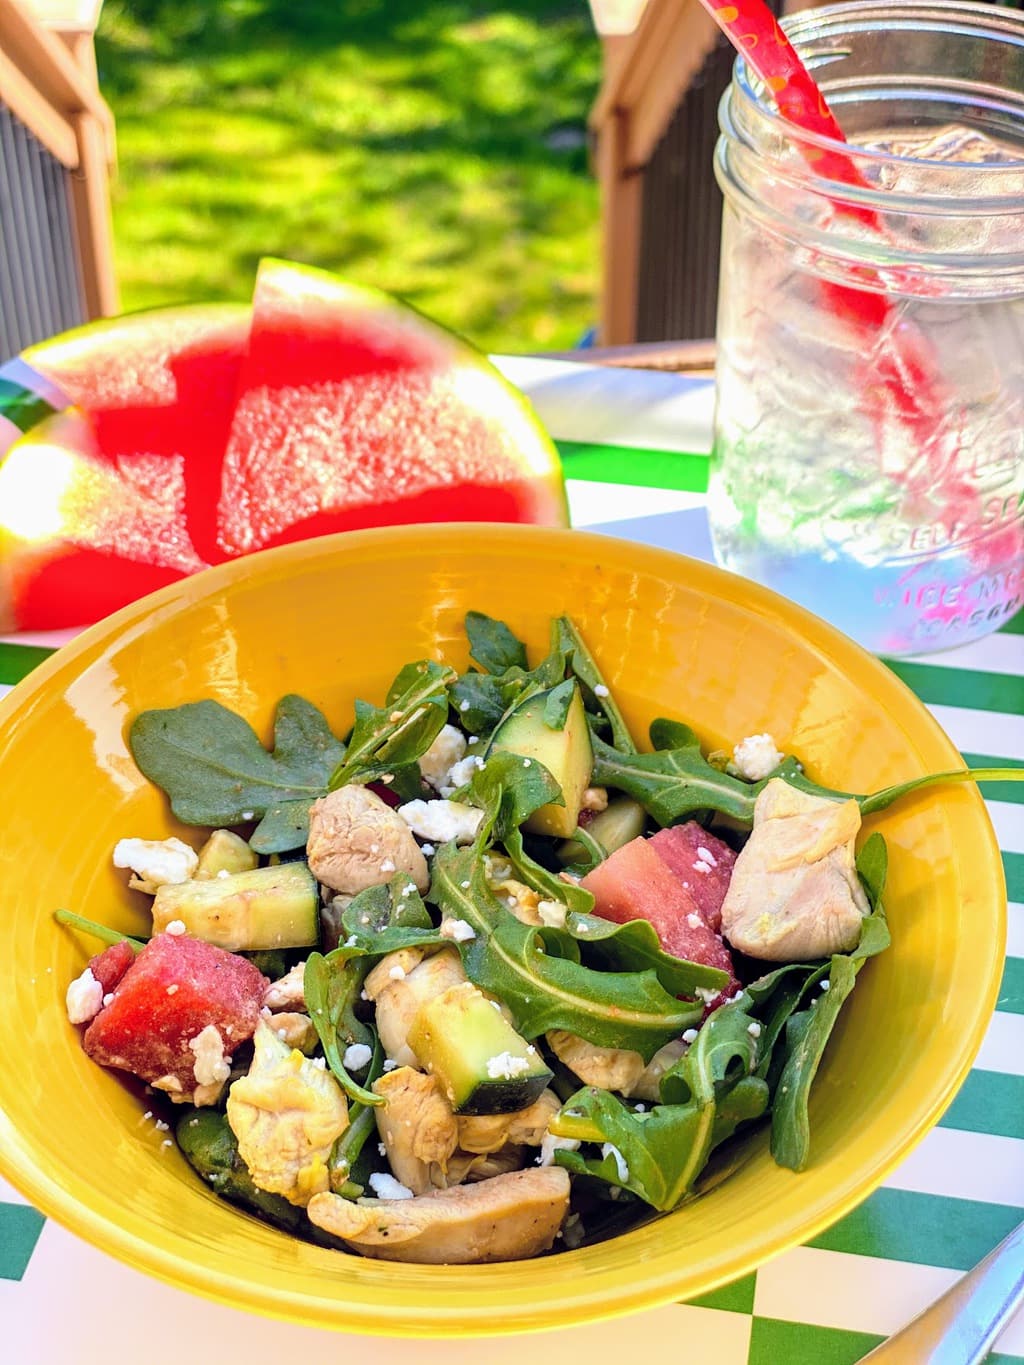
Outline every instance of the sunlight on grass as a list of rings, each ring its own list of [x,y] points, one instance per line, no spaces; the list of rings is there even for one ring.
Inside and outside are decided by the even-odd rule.
[[[119,175],[114,200],[118,271],[126,310],[186,298],[248,298],[257,259],[266,253],[307,261],[404,296],[432,316],[492,351],[570,347],[594,321],[598,264],[597,191],[587,164],[584,121],[596,91],[600,55],[585,2],[490,5],[464,0],[337,0],[106,0],[97,41],[101,80],[118,124]]]

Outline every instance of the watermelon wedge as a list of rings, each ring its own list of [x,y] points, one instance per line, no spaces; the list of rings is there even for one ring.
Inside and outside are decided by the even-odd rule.
[[[482,355],[395,299],[344,284],[321,270],[268,260],[260,266],[253,306],[213,305],[154,310],[90,325],[34,347],[0,375],[0,629],[48,629],[86,624],[178,577],[266,546],[359,527],[425,521],[484,520],[566,525],[567,511],[558,454],[526,402]],[[73,411],[54,416],[54,391]],[[5,450],[20,421],[28,429]]]
[[[225,459],[219,518],[222,546],[230,556],[320,534],[375,525],[448,520],[524,521],[564,525],[567,511],[557,457],[525,401],[484,358],[459,339],[384,294],[347,284],[321,270],[265,259],[257,276],[250,338]]]

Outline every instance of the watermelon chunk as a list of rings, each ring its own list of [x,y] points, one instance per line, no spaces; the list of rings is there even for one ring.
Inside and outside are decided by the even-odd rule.
[[[82,1039],[86,1054],[102,1065],[127,1070],[181,1098],[191,1094],[195,1086],[195,1054],[188,1045],[206,1026],[213,1024],[220,1034],[225,1054],[229,1055],[255,1031],[268,981],[250,961],[197,939],[164,933],[152,938],[123,975],[111,1000],[91,1022]]]
[[[734,979],[732,958],[727,946],[701,915],[692,896],[654,847],[653,841],[640,836],[621,847],[583,877],[580,884],[595,896],[594,913],[619,924],[645,918],[654,925],[663,949],[677,957],[722,969]]]
[[[738,854],[721,840],[710,834],[693,820],[683,824],[658,831],[650,839],[651,846],[680,879],[692,898],[696,911],[716,934],[721,932],[721,911]]]
[[[233,555],[315,535],[376,525],[459,520],[519,521],[565,525],[567,505],[556,453],[524,399],[470,346],[384,294],[346,284],[325,272],[274,260],[261,262],[254,297],[252,327],[226,456],[219,516],[223,549]]]
[[[135,952],[131,945],[124,940],[109,947],[91,959],[88,965],[94,977],[99,983],[105,995],[112,992],[135,960]]]

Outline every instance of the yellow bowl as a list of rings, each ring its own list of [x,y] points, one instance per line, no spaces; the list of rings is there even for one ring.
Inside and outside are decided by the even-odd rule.
[[[94,627],[36,671],[0,705],[0,755],[5,863],[0,953],[8,966],[0,999],[0,1035],[7,1040],[0,1076],[0,1169],[40,1208],[101,1249],[151,1274],[224,1302],[307,1324],[394,1335],[475,1335],[577,1324],[706,1292],[817,1233],[864,1198],[936,1121],[970,1067],[994,1004],[1003,958],[1005,895],[998,849],[976,789],[946,788],[907,801],[876,821],[889,841],[892,949],[866,965],[812,1091],[812,1165],[800,1175],[775,1167],[762,1140],[748,1163],[703,1200],[614,1241],[536,1261],[476,1267],[416,1267],[359,1259],[291,1239],[217,1199],[141,1116],[141,1105],[115,1077],[89,1062],[64,1014],[63,989],[88,956],[84,942],[55,925],[50,912],[61,905],[129,931],[146,923],[110,864],[117,837],[179,834],[162,797],[140,777],[125,743],[126,724],[137,711],[208,696],[240,711],[266,736],[273,703],[290,690],[312,698],[342,730],[357,696],[377,701],[402,662],[431,654],[466,666],[462,621],[468,608],[505,618],[536,649],[543,649],[551,614],[574,616],[638,732],[658,713],[688,720],[714,748],[767,729],[827,784],[862,791],[961,764],[955,749],[920,703],[886,668],[816,618],[738,577],[668,553],[582,533],[509,526],[466,525],[384,529],[301,543],[224,565],[161,591]]]

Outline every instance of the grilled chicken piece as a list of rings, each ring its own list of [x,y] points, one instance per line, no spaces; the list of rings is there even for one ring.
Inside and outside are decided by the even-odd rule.
[[[526,1259],[550,1248],[568,1209],[570,1186],[569,1174],[559,1166],[515,1171],[475,1183],[432,1192],[409,1199],[349,1201],[330,1193],[317,1194],[309,1203],[308,1214],[314,1224],[346,1241],[350,1247],[368,1257],[424,1264],[465,1264]]]
[[[257,1187],[281,1195],[294,1204],[305,1205],[312,1195],[329,1187],[328,1159],[336,1140],[348,1125],[347,1099],[332,1074],[280,1040],[263,1020],[254,1033],[254,1056],[248,1073],[231,1084],[226,1107],[228,1123],[237,1140],[239,1153]]]
[[[314,802],[310,809],[310,830],[306,849],[310,869],[320,882],[337,892],[354,895],[367,888],[389,882],[396,872],[405,872],[422,892],[428,888],[429,874],[425,858],[405,821],[371,790],[358,784],[340,788]]]
[[[800,791],[780,779],[772,779],[756,798],[752,835],[738,857],[722,909],[722,932],[734,947],[755,958],[771,961],[813,960],[853,949],[858,941],[862,920],[871,910],[854,867],[854,842],[862,820],[855,800],[840,802]]]
[[[305,1011],[304,982],[305,961],[302,961],[289,970],[286,974],[269,985],[264,997],[264,1005],[272,1011]]]
[[[562,1106],[553,1090],[546,1089],[531,1106],[525,1109],[508,1113],[458,1117],[458,1146],[466,1152],[481,1154],[495,1153],[508,1144],[518,1145],[540,1146],[550,1121]]]
[[[527,1146],[506,1145],[493,1152],[481,1154],[460,1150],[456,1151],[448,1164],[448,1186],[454,1186],[467,1182],[477,1182],[523,1168],[533,1155]]]
[[[559,1059],[587,1085],[615,1091],[627,1097],[655,1101],[659,1099],[659,1086],[662,1075],[686,1050],[686,1045],[677,1039],[665,1044],[647,1064],[640,1053],[630,1050],[597,1046],[569,1032],[552,1030],[546,1035],[548,1043]]]
[[[442,949],[428,958],[420,949],[404,949],[384,957],[367,976],[364,987],[367,997],[376,1004],[376,1026],[387,1056],[401,1066],[422,1070],[421,1064],[407,1042],[409,1027],[424,1002],[467,980],[457,949]]]
[[[378,1131],[386,1149],[388,1162],[395,1178],[417,1195],[448,1186],[449,1161],[456,1149],[459,1137],[457,1121],[436,1077],[405,1067],[401,1067],[383,1075],[373,1083],[373,1092],[385,1098],[386,1103],[375,1110]]]

